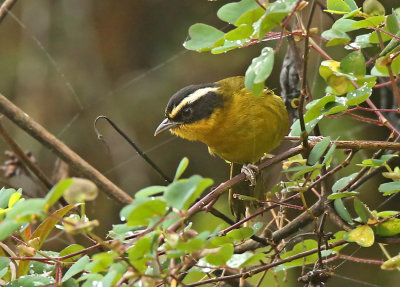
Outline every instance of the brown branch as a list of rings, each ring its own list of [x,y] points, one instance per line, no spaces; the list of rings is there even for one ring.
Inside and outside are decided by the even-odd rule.
[[[234,185],[241,181],[246,177],[244,173],[240,173],[231,179],[221,184],[201,199],[188,210],[186,216],[188,218],[201,210],[211,201],[215,198],[219,196],[225,191]],[[298,154],[303,150],[303,146],[297,146],[272,158],[265,161],[258,165],[258,169],[261,170],[271,165]],[[170,226],[167,230],[169,232],[175,231],[177,228],[181,226],[181,221],[179,221],[174,224]]]
[[[349,165],[355,153],[356,152],[350,152],[349,156],[339,165],[338,165],[334,168],[320,177],[315,181],[308,186],[307,191],[309,191],[319,183],[329,176],[335,173],[341,169]]]
[[[281,260],[279,260],[263,266],[249,270],[249,271],[231,275],[226,276],[222,276],[194,283],[188,284],[185,286],[199,286],[205,284],[216,282],[225,281],[231,280],[239,278],[247,278],[252,276],[256,274],[288,262],[301,258],[305,257],[318,252],[318,248],[314,248],[316,249],[309,250],[289,257]],[[346,243],[343,239],[334,243],[328,245],[329,249],[342,245]],[[321,250],[326,250],[326,246],[322,246]]]
[[[307,94],[307,77],[308,57],[310,48],[309,47],[309,37],[306,37],[304,43],[304,51],[303,62],[302,75],[303,73],[302,80],[302,86],[299,101],[298,109],[298,113],[301,131],[302,133],[301,138],[302,136],[303,146],[308,150],[308,142],[307,138],[308,136],[306,130],[304,118],[304,108],[305,98]],[[313,15],[315,11],[316,5],[316,0],[313,0],[309,17],[305,32],[308,36],[312,20]]]
[[[400,143],[396,142],[378,141],[361,141],[356,140],[354,141],[331,141],[331,144],[335,144],[337,149],[349,149],[356,150],[367,149],[376,150],[380,149],[393,150],[400,151]],[[313,147],[324,138],[322,137],[309,137],[309,143],[310,147]],[[285,137],[284,140],[295,140],[299,141],[302,139],[299,137]]]
[[[308,224],[313,221],[313,217],[311,217],[309,213],[313,213],[311,214],[315,217],[320,216],[324,212],[325,208],[325,202],[326,198],[322,196],[322,198],[309,208],[308,211],[304,212],[298,216],[293,220],[282,228],[272,233],[272,240],[277,243],[283,239],[296,232],[300,229]]]
[[[1,23],[8,13],[9,9],[10,11],[14,5],[17,1],[18,0],[5,0],[1,6],[0,9],[0,23]]]
[[[7,98],[0,94],[0,112],[33,137],[49,149],[64,161],[76,172],[92,181],[109,196],[115,199],[122,204],[127,204],[132,203],[133,199],[93,167],[89,164],[62,142],[44,128],[11,102]]]

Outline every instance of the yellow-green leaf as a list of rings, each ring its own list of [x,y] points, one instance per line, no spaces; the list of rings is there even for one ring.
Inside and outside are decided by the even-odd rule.
[[[374,233],[371,227],[367,225],[361,225],[350,231],[346,234],[344,235],[344,239],[349,242],[354,242],[363,247],[369,247],[373,245],[374,241]]]

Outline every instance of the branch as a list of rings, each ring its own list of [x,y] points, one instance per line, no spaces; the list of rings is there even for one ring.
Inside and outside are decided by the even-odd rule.
[[[203,209],[204,205],[205,206],[214,199],[221,195],[225,191],[234,185],[241,181],[246,177],[244,173],[240,173],[231,179],[225,182],[220,184],[218,187],[214,189],[190,208],[187,212],[187,218],[191,217],[196,213]],[[258,165],[258,169],[261,170],[271,165],[276,163],[300,153],[303,149],[303,147],[299,145],[299,146],[292,148],[285,152],[265,161]],[[181,221],[179,221],[167,228],[167,232],[171,232],[176,230],[177,228],[181,226]]]
[[[225,276],[218,277],[186,285],[187,286],[197,286],[209,283],[224,281],[236,279],[241,278],[247,278],[276,266],[301,258],[305,257],[318,252],[318,248],[314,248],[316,249],[309,250],[289,257],[282,260],[279,260],[269,264],[256,268],[250,270],[246,272]],[[341,240],[334,243],[328,245],[328,249],[330,249],[347,243],[345,240]],[[326,250],[326,246],[319,248],[322,250]]]
[[[1,6],[0,9],[0,24],[4,18],[5,18],[8,13],[9,9],[10,11],[11,9],[17,1],[18,0],[5,0]]]
[[[335,144],[338,149],[350,149],[355,150],[366,149],[377,150],[381,149],[392,150],[400,151],[400,143],[396,142],[378,141],[370,141],[357,140],[353,141],[331,141],[331,144]],[[309,137],[309,147],[313,147],[324,138],[322,137]],[[299,137],[285,137],[284,140],[295,140],[299,141],[302,139]]]
[[[24,112],[7,99],[7,98],[0,94],[0,112],[33,137],[49,149],[64,161],[76,172],[92,181],[102,190],[108,195],[122,204],[127,204],[132,203],[133,199],[88,163],[72,150],[43,127],[32,119]]]

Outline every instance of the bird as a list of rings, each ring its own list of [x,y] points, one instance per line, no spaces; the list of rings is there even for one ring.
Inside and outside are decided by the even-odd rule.
[[[260,96],[255,97],[252,91],[245,88],[245,76],[234,76],[215,82],[186,86],[171,96],[165,110],[165,118],[158,126],[155,131],[155,136],[167,130],[177,136],[190,141],[200,141],[207,145],[210,154],[218,156],[231,164],[231,178],[234,164],[244,165],[246,174],[252,177],[255,164],[266,154],[278,146],[289,130],[289,117],[283,100],[270,89],[265,88]],[[238,215],[243,214],[243,207],[237,212],[231,204],[231,210]]]

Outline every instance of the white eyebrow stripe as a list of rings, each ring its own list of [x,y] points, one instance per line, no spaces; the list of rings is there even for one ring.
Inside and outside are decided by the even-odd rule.
[[[202,88],[197,90],[188,96],[183,99],[171,112],[169,115],[169,116],[173,118],[181,109],[184,106],[188,104],[192,103],[196,101],[210,92],[214,92],[218,90],[220,88],[216,87],[205,87],[207,88]]]

